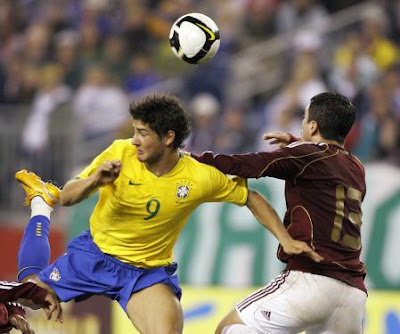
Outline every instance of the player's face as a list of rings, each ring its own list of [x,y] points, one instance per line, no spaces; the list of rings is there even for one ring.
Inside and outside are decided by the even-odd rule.
[[[301,135],[302,140],[309,141],[310,141],[311,137],[311,135],[309,127],[309,104],[305,109],[304,116],[302,122],[302,137]]]
[[[132,124],[133,130],[132,144],[136,146],[137,150],[137,157],[141,162],[148,163],[155,163],[159,161],[165,152],[166,148],[161,138],[148,125],[139,120],[134,119]]]

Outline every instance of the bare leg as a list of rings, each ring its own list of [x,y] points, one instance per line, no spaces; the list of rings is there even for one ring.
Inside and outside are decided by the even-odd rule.
[[[179,300],[167,285],[160,283],[142,290],[132,295],[127,304],[127,313],[133,324],[142,334],[180,334],[183,330],[183,312]]]
[[[237,309],[234,309],[228,313],[221,321],[218,326],[215,332],[217,334],[252,334],[252,333],[256,334],[257,332],[247,327],[246,326],[241,319],[236,310]]]

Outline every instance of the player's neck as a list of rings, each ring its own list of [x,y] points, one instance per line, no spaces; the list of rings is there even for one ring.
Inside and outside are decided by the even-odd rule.
[[[166,152],[166,154],[160,157],[157,161],[151,162],[146,163],[147,169],[151,172],[157,176],[161,176],[166,174],[170,172],[176,165],[180,159],[180,155],[179,151],[175,150],[171,152]]]
[[[326,139],[319,135],[316,135],[311,138],[311,142],[315,142],[318,143],[320,142],[328,144],[337,146],[343,148],[344,148],[344,144],[334,140],[330,140]]]

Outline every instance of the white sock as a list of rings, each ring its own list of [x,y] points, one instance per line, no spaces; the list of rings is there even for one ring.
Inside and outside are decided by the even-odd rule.
[[[46,203],[43,199],[43,198],[39,196],[35,196],[31,201],[31,218],[35,216],[41,215],[47,217],[50,221],[50,217],[52,210],[53,212],[53,208]]]
[[[229,325],[224,327],[222,331],[222,334],[257,334],[257,332],[251,329],[245,325],[243,324],[232,324],[234,325]]]

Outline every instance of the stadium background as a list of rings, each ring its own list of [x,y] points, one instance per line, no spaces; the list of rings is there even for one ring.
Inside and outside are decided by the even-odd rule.
[[[228,153],[271,149],[259,139],[262,133],[271,129],[286,130],[298,135],[302,109],[312,95],[327,89],[338,91],[350,97],[358,108],[358,118],[346,146],[366,164],[368,193],[363,206],[363,259],[367,265],[369,293],[364,333],[400,334],[400,245],[397,238],[400,233],[400,76],[399,67],[400,29],[400,3],[394,0],[377,1],[257,0],[202,1],[76,0],[41,1],[37,0],[2,0],[0,4],[0,246],[2,264],[0,274],[1,279],[15,279],[15,257],[24,224],[28,218],[28,209],[22,207],[23,193],[12,177],[19,168],[27,168],[61,185],[116,137],[129,137],[128,101],[151,93],[168,91],[176,94],[183,100],[192,119],[193,133],[185,149],[197,152],[209,150]],[[180,265],[179,274],[184,287],[185,334],[212,333],[220,317],[249,291],[269,281],[282,267],[275,257],[276,243],[253,219],[245,209],[223,204],[206,204],[198,209],[185,229],[176,248],[176,258]],[[201,12],[213,18],[219,26],[221,34],[221,48],[215,59],[206,65],[196,66],[185,64],[172,55],[167,38],[171,24],[177,17],[190,12]],[[32,312],[29,316],[37,333],[134,333],[123,314],[106,299],[97,297],[83,303],[65,305],[66,321],[62,327],[45,321],[40,312]],[[87,219],[96,197],[72,208],[57,208],[53,214],[51,237],[53,258],[62,253],[67,240],[87,227]],[[285,206],[281,181],[264,179],[250,182],[252,186],[262,192],[283,216]]]

